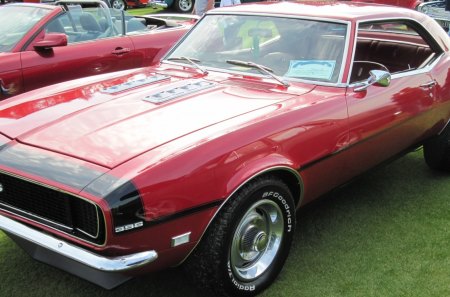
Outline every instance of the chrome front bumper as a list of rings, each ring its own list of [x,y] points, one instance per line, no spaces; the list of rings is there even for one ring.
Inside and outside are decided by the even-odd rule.
[[[0,228],[20,246],[30,254],[33,258],[74,274],[89,281],[97,284],[107,289],[110,289],[118,285],[131,278],[122,274],[122,272],[140,267],[150,263],[157,259],[158,255],[155,251],[148,251],[116,257],[104,257],[67,242],[48,235],[4,216],[0,214]]]

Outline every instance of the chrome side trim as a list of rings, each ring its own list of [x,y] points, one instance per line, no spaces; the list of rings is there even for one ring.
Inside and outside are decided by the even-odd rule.
[[[103,257],[62,240],[58,239],[31,228],[21,223],[17,222],[2,215],[0,215],[0,229],[32,243],[46,249],[87,266],[100,271],[109,272],[119,272],[143,266],[156,260],[158,256],[155,250],[141,252],[117,257]]]
[[[238,191],[251,180],[263,174],[270,172],[270,171],[281,170],[287,171],[293,174],[298,180],[299,185],[300,189],[300,193],[299,200],[296,206],[297,210],[301,204],[303,200],[304,194],[304,185],[303,180],[299,172],[290,167],[284,166],[276,166],[274,167],[268,168],[257,173],[248,178],[237,187],[224,201],[219,207],[216,212],[208,223],[202,234],[199,239],[195,245],[182,261],[179,262],[178,265],[181,265],[192,253],[199,244],[204,236],[209,227],[215,218],[224,206],[234,194]]]
[[[446,124],[438,134],[439,135],[440,135],[448,128],[450,128],[450,118]]]

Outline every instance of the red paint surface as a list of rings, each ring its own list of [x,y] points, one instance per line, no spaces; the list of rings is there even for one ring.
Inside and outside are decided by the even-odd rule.
[[[300,174],[303,185],[304,204],[366,170],[437,133],[450,120],[450,59],[448,49],[449,42],[435,23],[425,23],[425,27],[437,38],[436,42],[446,49],[436,66],[430,71],[411,76],[394,78],[388,88],[373,86],[361,93],[348,86],[321,86],[296,82],[286,89],[270,79],[243,77],[211,71],[208,75],[201,75],[194,71],[168,65],[87,78],[38,90],[9,99],[0,104],[0,145],[14,139],[33,150],[37,147],[66,158],[70,162],[83,162],[114,177],[131,181],[138,188],[144,204],[145,219],[149,222],[213,201],[227,199],[246,181],[267,169],[279,168],[290,169]],[[42,179],[38,180],[91,199],[100,205],[105,212],[107,227],[107,243],[105,247],[96,247],[45,227],[41,227],[60,236],[109,255],[117,255],[146,250],[155,249],[160,256],[152,269],[178,264],[201,237],[218,208],[213,208],[151,227],[120,235],[113,235],[111,225],[111,215],[105,201],[82,190],[78,191]],[[405,13],[381,7],[358,4],[322,5],[320,10],[313,4],[283,3],[278,4],[250,5],[222,9],[229,12],[282,13],[300,11],[308,16],[331,17],[349,21],[352,25],[342,85],[347,83],[354,44],[356,21],[402,15],[420,20],[429,20],[411,10]],[[209,80],[216,83],[215,87],[190,95],[182,96],[166,103],[156,104],[142,100],[147,96],[160,91],[172,89],[186,81]],[[169,79],[111,95],[101,91],[106,87],[152,75],[156,73],[170,75]],[[191,244],[174,249],[170,249],[170,238],[191,231]],[[432,90],[426,90],[419,86],[433,79],[438,83]],[[23,172],[13,172],[29,178],[38,179]],[[348,7],[356,7],[351,14]]]

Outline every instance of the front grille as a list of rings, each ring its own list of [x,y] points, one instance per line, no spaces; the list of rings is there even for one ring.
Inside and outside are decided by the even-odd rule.
[[[48,188],[39,184],[13,176],[2,173],[0,173],[0,208],[65,232],[85,240],[98,244],[103,244],[105,237],[104,222],[103,215],[99,208],[95,205],[85,200],[60,191],[56,189]]]

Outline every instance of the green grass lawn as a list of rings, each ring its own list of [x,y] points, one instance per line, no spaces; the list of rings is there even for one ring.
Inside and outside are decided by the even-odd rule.
[[[433,173],[426,167],[420,151],[408,155],[388,165],[371,172],[343,188],[336,190],[317,202],[302,209],[299,214],[296,236],[291,252],[284,269],[277,280],[262,296],[327,296],[359,296],[363,297],[376,296],[416,296],[437,297],[450,296],[450,175]],[[184,277],[180,269],[173,269],[135,279],[112,291],[106,291],[78,278],[33,260],[0,232],[0,296],[84,296],[132,297],[143,296],[180,296],[187,297],[200,295]]]
[[[131,15],[135,15],[136,16],[149,14],[158,13],[164,13],[168,12],[164,9],[162,8],[158,8],[146,7],[144,8],[130,9],[126,11]]]

